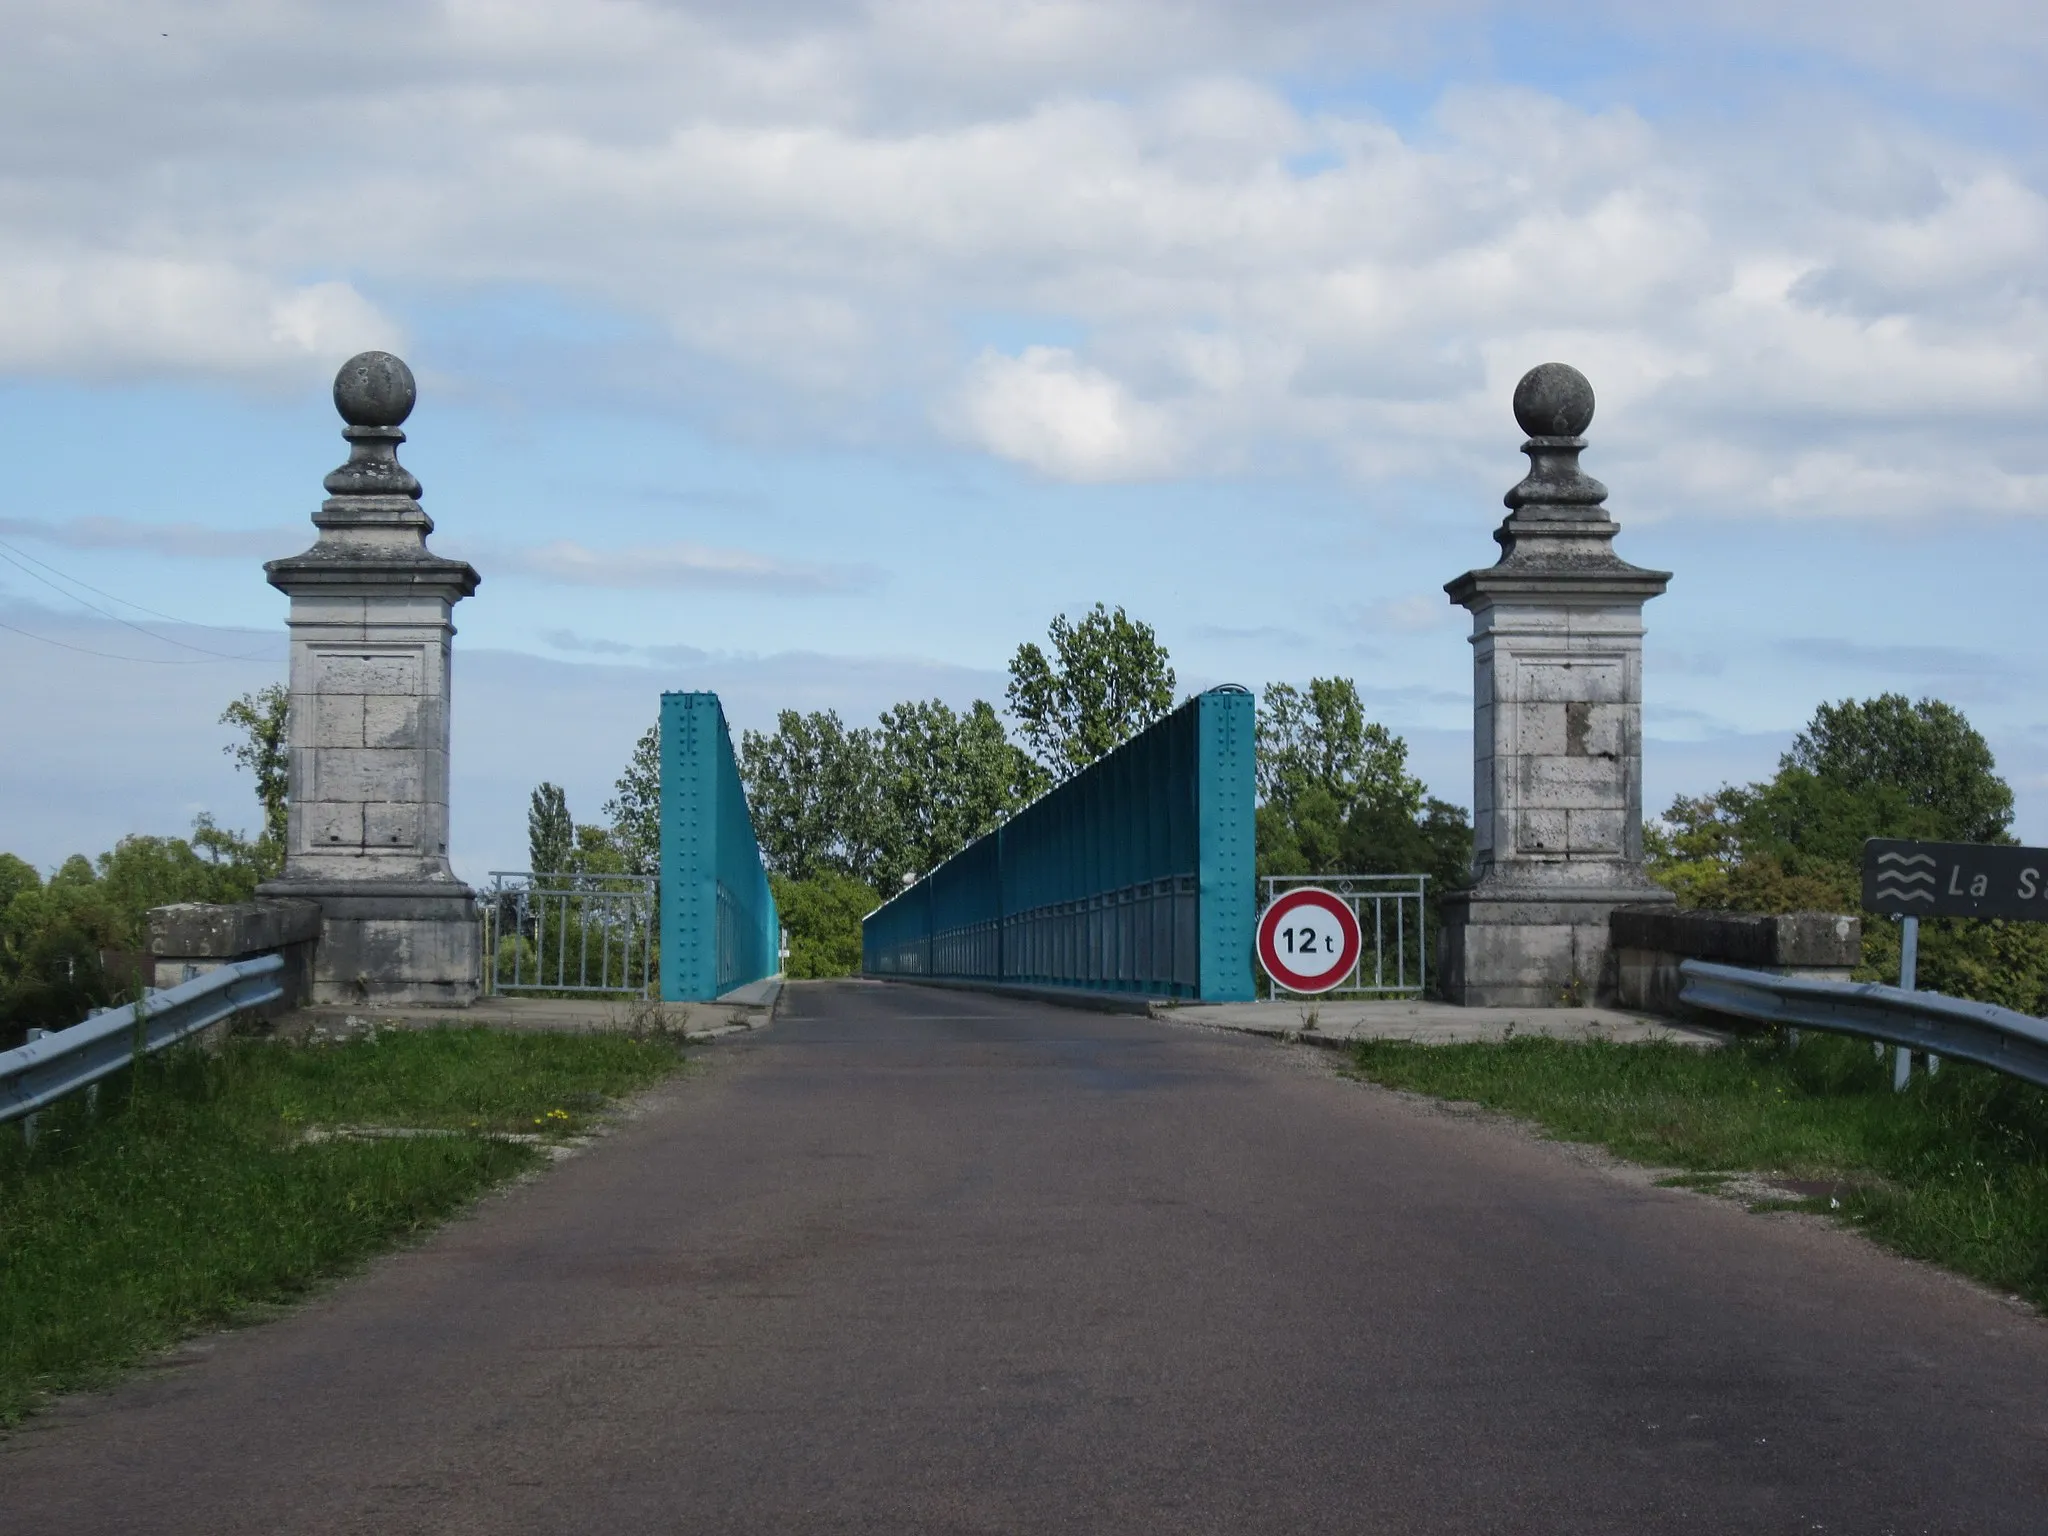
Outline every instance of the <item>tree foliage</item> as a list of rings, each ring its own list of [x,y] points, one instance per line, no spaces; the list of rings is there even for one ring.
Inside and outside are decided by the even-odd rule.
[[[1649,871],[1688,907],[1759,912],[1856,911],[1860,905],[1862,848],[1871,837],[1967,841],[2005,841],[2014,803],[1988,747],[1959,711],[1944,703],[1893,695],[1821,705],[1770,780],[1675,800],[1659,821],[1644,828]],[[1918,981],[1922,987],[2038,1013],[2048,1012],[2048,925],[1940,918],[1922,922]],[[1897,977],[1900,939],[1896,925],[1866,913],[1861,977],[1889,981]]]
[[[567,871],[571,851],[575,845],[575,829],[563,788],[550,782],[543,782],[531,792],[528,817],[529,845],[529,870],[536,873],[552,873]]]
[[[1407,743],[1367,717],[1352,679],[1316,678],[1304,688],[1277,682],[1265,688],[1258,726],[1258,780],[1261,800],[1256,822],[1259,874],[1427,873],[1437,899],[1468,884],[1472,834],[1463,808],[1430,796],[1422,782],[1407,771]]]
[[[744,732],[739,762],[764,853],[773,871],[797,882],[833,874],[892,891],[906,874],[921,874],[984,834],[1044,786],[1045,776],[1008,737],[992,706],[980,700],[961,713],[937,699],[904,702],[884,711],[875,727],[848,728],[835,712],[782,712],[774,733]]]
[[[1063,779],[1111,751],[1172,708],[1177,679],[1150,625],[1131,619],[1120,605],[1112,611],[1098,602],[1076,625],[1063,614],[1052,619],[1048,632],[1052,655],[1033,642],[1020,645],[1009,665],[1008,706],[1033,754],[1054,779]]]
[[[1938,839],[1969,842],[2006,841],[2014,810],[2012,791],[1996,773],[1993,755],[1986,741],[1954,706],[1927,698],[1911,704],[1904,695],[1888,693],[1865,701],[1848,700],[1821,705],[1780,766],[1801,769],[1853,792],[1896,791],[1909,806],[1929,813]]]
[[[876,890],[846,875],[825,870],[801,881],[771,874],[771,883],[790,948],[785,974],[797,980],[857,974],[861,968],[861,919],[881,903]]]
[[[265,876],[282,870],[288,839],[290,792],[289,721],[289,692],[284,684],[273,684],[234,699],[219,716],[219,724],[234,726],[242,738],[224,747],[223,752],[252,774],[263,815],[263,831],[255,846]]]
[[[1043,772],[1009,739],[991,704],[978,700],[960,715],[937,699],[903,703],[882,713],[874,738],[880,837],[875,870],[885,888],[907,874],[924,874],[994,827],[1045,785]]]
[[[601,809],[608,820],[611,839],[627,872],[647,876],[659,874],[661,754],[659,721],[640,735],[627,764],[615,784],[614,795]]]
[[[836,712],[783,710],[773,733],[743,732],[739,762],[763,851],[772,869],[792,880],[806,881],[830,871],[858,881],[873,881],[880,858],[880,811],[877,802],[874,733],[847,727]]]
[[[62,1028],[81,1021],[90,1009],[134,994],[149,908],[179,902],[232,902],[250,900],[263,873],[256,845],[220,829],[202,815],[190,839],[131,835],[95,860],[74,854],[45,879],[23,859],[0,853],[0,1021],[0,1048],[16,1042],[26,1027]]]

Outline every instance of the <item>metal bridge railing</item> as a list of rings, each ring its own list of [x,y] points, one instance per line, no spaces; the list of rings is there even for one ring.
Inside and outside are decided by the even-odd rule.
[[[1694,960],[1681,962],[1681,1001],[1690,1007],[1781,1026],[1857,1036],[1936,1056],[1972,1062],[2048,1088],[2048,1021],[1986,1003],[1884,985],[1787,976]]]
[[[0,1123],[32,1116],[71,1093],[92,1086],[146,1054],[178,1042],[245,1009],[276,1001],[283,995],[283,957],[273,954],[223,965],[170,989],[147,991],[141,1001],[101,1012],[77,1025],[44,1034],[0,1055]]]
[[[1423,995],[1427,985],[1426,887],[1430,877],[1425,874],[1390,874],[1386,875],[1314,875],[1262,877],[1263,891],[1260,912],[1284,891],[1304,887],[1327,889],[1345,901],[1359,921],[1363,941],[1359,961],[1343,984],[1320,995],[1332,997],[1351,996]]]
[[[493,872],[483,911],[486,992],[497,994],[528,992],[651,995],[655,973],[654,935],[657,912],[657,876],[566,872]]]

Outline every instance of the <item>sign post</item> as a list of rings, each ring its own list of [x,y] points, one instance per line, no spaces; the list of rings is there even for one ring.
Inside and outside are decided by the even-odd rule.
[[[1865,843],[1863,867],[1863,905],[1870,910],[1897,917],[1943,916],[2048,921],[2048,850],[2016,846],[1872,839]]]
[[[1357,967],[1362,950],[1362,932],[1356,915],[1340,895],[1319,887],[1297,887],[1276,897],[1266,908],[1257,926],[1256,947],[1261,966],[1276,988],[1302,995],[1319,995],[1341,986]]]
[[[1919,920],[1927,915],[2048,922],[2048,848],[1871,838],[1864,846],[1862,902],[1865,908],[1901,921],[1900,989],[1916,990]],[[1894,1075],[1895,1087],[1904,1088],[1910,1076],[1910,1051],[1898,1047]],[[1939,1058],[1929,1054],[1928,1071],[1938,1071]]]

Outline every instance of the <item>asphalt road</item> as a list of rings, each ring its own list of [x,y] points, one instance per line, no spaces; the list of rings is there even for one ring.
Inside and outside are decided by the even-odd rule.
[[[855,984],[795,987],[769,1031],[703,1052],[709,1069],[657,1092],[646,1113],[608,1140],[285,1319],[229,1334],[0,1443],[0,1528],[10,1532],[1372,1532],[2030,1532],[2048,1531],[2048,1328],[2012,1306],[1807,1221],[1766,1217],[1615,1174],[1507,1128],[1433,1111],[1319,1070],[1299,1048],[961,993]]]

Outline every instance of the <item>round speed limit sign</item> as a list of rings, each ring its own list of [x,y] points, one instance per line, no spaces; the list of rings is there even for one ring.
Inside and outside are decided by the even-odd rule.
[[[1340,897],[1323,888],[1303,887],[1281,893],[1264,910],[1257,929],[1257,951],[1263,969],[1277,987],[1300,994],[1315,994],[1329,991],[1345,982],[1358,962],[1363,942],[1358,918]]]

